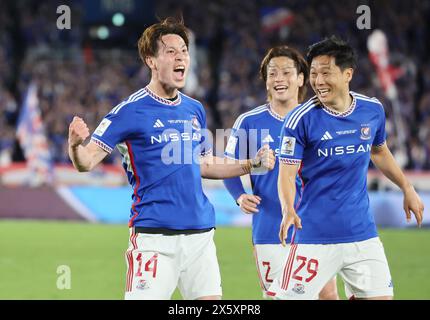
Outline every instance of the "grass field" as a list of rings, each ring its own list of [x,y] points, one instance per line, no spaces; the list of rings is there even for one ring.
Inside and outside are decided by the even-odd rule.
[[[128,230],[126,226],[60,222],[0,221],[0,299],[122,299],[125,279],[125,263],[124,254],[128,240]],[[430,299],[430,258],[428,246],[430,242],[430,229],[414,230],[381,230],[380,235],[383,242],[391,270],[395,287],[396,299]],[[261,299],[261,295],[250,240],[251,230],[247,228],[218,228],[216,232],[216,241],[223,282],[224,299]],[[71,273],[71,290],[57,290],[57,268],[62,265],[70,266]],[[340,293],[343,298],[342,282],[338,281]],[[174,298],[179,299],[179,295],[175,293]]]

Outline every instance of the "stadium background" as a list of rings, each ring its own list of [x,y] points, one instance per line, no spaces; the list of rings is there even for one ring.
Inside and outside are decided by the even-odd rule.
[[[116,152],[92,173],[78,174],[71,167],[67,154],[67,128],[74,114],[83,117],[93,131],[104,115],[122,99],[148,82],[149,74],[138,58],[136,42],[145,27],[163,17],[181,12],[193,35],[191,53],[194,62],[185,91],[205,105],[210,130],[230,128],[239,114],[265,102],[265,88],[258,76],[258,67],[266,49],[275,44],[285,43],[305,52],[308,45],[333,33],[348,40],[359,53],[359,65],[351,86],[352,90],[377,98],[386,106],[388,145],[424,200],[426,208],[430,208],[430,61],[428,54],[430,33],[430,1],[344,1],[340,6],[338,1],[211,1],[89,0],[59,1],[7,0],[0,2],[0,299],[121,299],[124,285],[125,265],[123,256],[128,240],[127,224],[131,190],[126,183]],[[401,195],[393,185],[371,168],[369,175],[371,206],[381,233],[392,272],[397,299],[430,299],[429,254],[426,247],[430,240],[429,215],[425,215],[425,228],[418,230],[405,222]],[[241,213],[220,182],[204,180],[205,191],[216,208],[218,229],[216,239],[223,279],[224,297],[228,299],[261,299],[250,239],[250,217]],[[397,89],[397,99],[393,99],[381,84],[379,74],[369,58],[367,39],[376,28],[385,32],[390,50],[389,67],[385,70]],[[371,30],[358,30],[356,7],[365,4],[371,9]],[[71,10],[71,30],[57,29],[57,8],[67,4]],[[59,266],[69,266],[72,273],[72,288],[63,290],[58,288]]]

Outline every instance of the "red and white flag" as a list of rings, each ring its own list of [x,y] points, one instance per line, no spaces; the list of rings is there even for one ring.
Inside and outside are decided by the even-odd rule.
[[[28,183],[33,186],[52,183],[52,163],[51,156],[39,107],[39,102],[37,94],[37,86],[33,83],[29,85],[19,116],[16,134],[24,154],[26,160],[29,173],[28,178]]]
[[[380,30],[374,30],[368,38],[367,43],[369,54],[369,58],[376,68],[377,73],[380,84],[384,91],[384,92],[389,99],[397,99],[397,90],[395,84],[395,80],[400,77],[403,73],[403,69],[392,66],[389,62],[389,55],[388,42],[384,32]]]
[[[266,7],[261,9],[260,13],[261,17],[261,22],[264,32],[270,32],[281,29],[283,27],[288,26],[292,24],[294,20],[294,15],[292,11],[287,8],[279,7]]]

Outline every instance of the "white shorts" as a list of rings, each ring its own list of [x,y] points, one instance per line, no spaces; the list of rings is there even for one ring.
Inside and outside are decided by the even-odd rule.
[[[268,297],[266,293],[270,286],[276,278],[281,276],[285,260],[287,259],[290,245],[288,243],[285,248],[280,244],[255,244],[254,247],[254,255],[261,287],[263,292],[263,299]]]
[[[125,300],[169,300],[177,286],[185,300],[193,300],[205,296],[222,295],[220,273],[216,253],[215,245],[213,240],[214,230],[204,233],[184,235],[169,235],[140,233],[136,234],[130,231],[129,247],[126,252],[127,272]]]
[[[301,299],[305,300],[318,299],[318,294],[327,282],[339,273],[344,281],[348,298],[367,298],[383,296],[393,296],[393,287],[389,268],[382,243],[378,237],[359,242],[321,245],[309,244],[294,244],[290,246],[288,258],[284,264],[282,275],[274,280],[267,293],[276,299]]]

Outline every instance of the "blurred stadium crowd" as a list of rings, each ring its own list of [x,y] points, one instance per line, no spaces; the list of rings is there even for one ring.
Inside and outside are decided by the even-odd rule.
[[[305,53],[308,46],[326,36],[336,34],[348,40],[359,53],[359,64],[351,86],[352,90],[378,98],[385,105],[390,148],[405,168],[415,170],[430,170],[430,43],[430,1],[410,0],[346,1],[341,4],[337,1],[300,0],[282,1],[223,1],[164,0],[154,2],[157,15],[161,18],[182,10],[186,24],[192,31],[195,38],[194,60],[195,79],[186,89],[188,93],[201,101],[207,109],[209,129],[230,128],[238,115],[266,101],[265,87],[258,75],[259,64],[266,50],[272,45],[284,43],[294,47]],[[54,161],[62,163],[67,162],[67,135],[68,125],[74,115],[82,116],[93,131],[108,111],[130,94],[145,85],[149,79],[148,71],[138,59],[135,34],[130,35],[130,46],[95,46],[86,35],[87,31],[81,22],[83,12],[82,1],[69,2],[72,9],[72,30],[57,30],[56,25],[56,1],[18,1],[0,1],[0,164],[23,159],[15,135],[19,110],[29,82],[35,79],[39,89],[40,107]],[[372,30],[358,30],[356,24],[357,16],[356,9],[359,4],[367,4],[371,8],[372,28],[382,29],[387,34],[392,64],[398,68],[399,77],[396,81],[407,140],[407,147],[403,153],[396,143],[392,107],[379,86],[374,68],[368,58],[366,40]],[[271,25],[264,18],[268,8],[280,8],[281,4],[289,9],[281,25]],[[114,156],[107,161],[116,161]],[[309,87],[308,96],[312,94]]]

